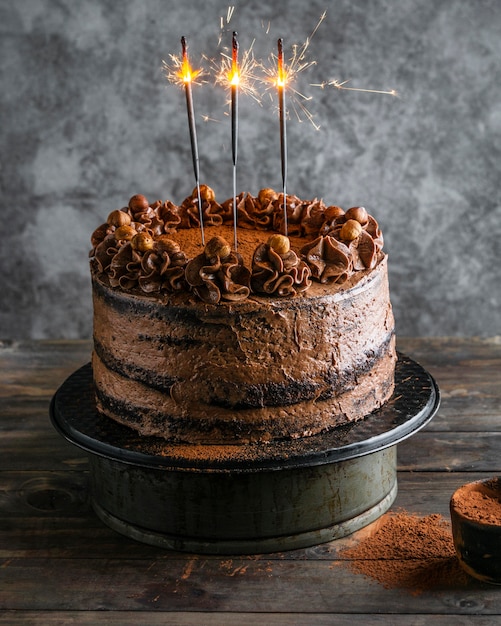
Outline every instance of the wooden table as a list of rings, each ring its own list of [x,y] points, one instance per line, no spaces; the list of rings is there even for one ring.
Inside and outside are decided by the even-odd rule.
[[[41,342],[0,342],[0,624],[202,624],[206,625],[237,624],[261,625],[292,624],[369,624],[493,624],[501,621],[501,588],[469,579],[464,585],[414,594],[399,588],[385,588],[376,581],[355,573],[339,559],[343,548],[357,540],[357,535],[311,548],[282,553],[236,557],[201,556],[164,551],[123,537],[100,523],[89,505],[86,455],[60,437],[49,424],[48,409],[51,396],[70,373],[90,359],[90,342],[46,341]],[[501,473],[501,338],[489,339],[400,339],[399,349],[425,367],[436,379],[443,395],[440,411],[428,426],[398,446],[399,495],[391,510],[402,509],[420,516],[437,513],[449,520],[448,505],[452,492],[463,483]]]

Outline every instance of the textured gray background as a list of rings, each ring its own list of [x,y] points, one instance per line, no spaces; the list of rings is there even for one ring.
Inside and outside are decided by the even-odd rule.
[[[256,56],[265,58],[275,50],[277,37],[284,36],[286,47],[305,41],[325,8],[328,14],[308,48],[318,64],[300,76],[297,89],[314,98],[307,104],[320,128],[293,120],[288,124],[289,152],[288,191],[304,198],[321,197],[346,208],[361,203],[381,221],[390,258],[392,297],[399,335],[500,335],[501,189],[499,183],[501,147],[501,2],[494,0],[370,0],[309,1],[255,0],[238,3],[224,39],[229,43],[232,28],[238,30],[242,51],[255,39]],[[180,35],[188,36],[193,61],[202,53],[218,56],[217,40],[227,4],[197,0],[172,3],[159,0],[0,0],[0,71],[1,157],[0,338],[77,338],[91,335],[91,301],[87,262],[90,234],[112,209],[122,207],[133,193],[180,202],[194,187],[184,99],[182,91],[166,83],[161,66],[170,53],[178,53]],[[276,110],[241,98],[238,188],[256,193],[263,186],[281,187]],[[213,187],[220,199],[232,196],[230,136],[224,91],[209,84],[195,90],[202,179]],[[328,79],[351,80],[352,87],[397,88],[400,98],[310,86]],[[202,114],[218,120],[204,123]]]

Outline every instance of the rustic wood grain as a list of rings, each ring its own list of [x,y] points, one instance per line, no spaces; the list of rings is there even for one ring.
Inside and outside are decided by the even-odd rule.
[[[145,611],[125,612],[79,611],[8,611],[0,615],[0,625],[5,624],[15,626],[23,625],[64,626],[71,625],[92,626],[103,624],[110,626],[219,626],[226,624],[252,626],[353,626],[354,623],[366,626],[392,626],[396,623],[400,626],[451,626],[451,614],[447,615],[409,614],[409,615],[381,613],[372,615],[357,613],[348,614],[332,613],[325,614],[313,613],[244,613],[232,614],[217,612],[205,612],[201,615],[198,611],[188,612],[159,612]],[[493,617],[488,617],[454,614],[452,618],[454,626],[493,626]]]
[[[498,588],[469,579],[462,585],[448,585],[446,579],[440,588],[416,594],[398,589],[388,589],[351,571],[342,550],[368,534],[379,522],[344,539],[301,550],[273,554],[235,557],[199,556],[166,551],[133,541],[105,527],[94,514],[89,499],[86,454],[62,439],[49,423],[48,408],[52,395],[67,376],[90,359],[91,342],[48,341],[44,342],[0,342],[0,624],[92,624],[104,620],[108,624],[271,624],[346,624],[354,620],[366,624],[391,623],[398,616],[398,624],[471,624],[491,624],[501,618],[501,597]],[[428,426],[398,446],[399,492],[393,507],[419,515],[438,513],[448,519],[448,502],[454,490],[466,482],[501,473],[501,341],[497,337],[490,340],[446,338],[412,339],[399,339],[399,349],[421,363],[436,378],[443,399],[439,412]]]

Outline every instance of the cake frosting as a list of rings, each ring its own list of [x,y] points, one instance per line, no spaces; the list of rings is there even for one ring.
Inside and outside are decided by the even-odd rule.
[[[237,245],[235,250],[232,199],[219,204],[211,188],[201,187],[202,210],[199,210],[197,189],[178,206],[169,201],[149,203],[143,195],[133,196],[125,208],[111,212],[106,222],[93,233],[91,259],[94,311],[94,348],[92,361],[98,411],[146,436],[158,436],[174,442],[214,444],[242,444],[312,436],[369,415],[391,397],[396,359],[394,325],[388,286],[387,257],[383,252],[383,237],[377,222],[362,206],[344,210],[337,206],[327,206],[320,200],[306,201],[287,195],[287,212],[285,220],[282,195],[265,188],[256,196],[247,193],[237,196]]]

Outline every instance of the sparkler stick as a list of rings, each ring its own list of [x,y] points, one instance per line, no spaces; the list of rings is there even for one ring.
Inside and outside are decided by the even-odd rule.
[[[232,42],[232,62],[230,79],[231,89],[231,119],[232,141],[233,182],[233,206],[234,228],[234,242],[235,252],[238,248],[237,233],[237,211],[236,172],[237,160],[238,138],[238,106],[239,84],[240,76],[238,62],[238,51],[239,47],[237,39],[237,33],[233,31]]]
[[[182,53],[182,75],[185,91],[190,137],[193,165],[197,190],[200,224],[202,245],[205,245],[205,241],[202,206],[200,188],[199,163],[198,146],[195,122],[192,89],[192,81],[193,73],[189,63],[187,51],[187,44],[185,36],[181,37]]]
[[[287,205],[286,187],[287,177],[287,147],[286,124],[286,107],[285,94],[286,74],[283,63],[283,40],[281,37],[278,41],[278,66],[277,83],[279,106],[280,136],[281,158],[282,183],[283,187],[283,200],[284,222],[285,235],[288,236]]]

